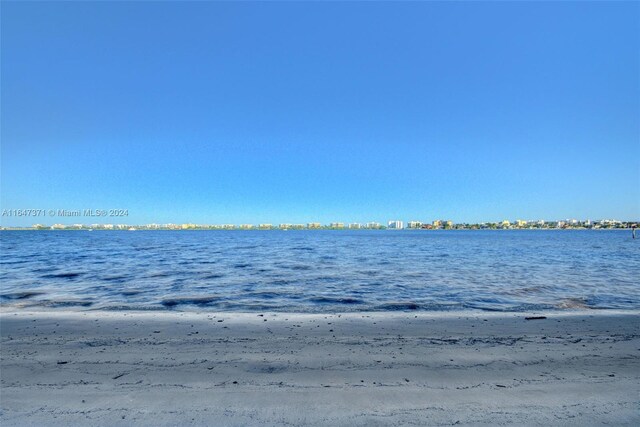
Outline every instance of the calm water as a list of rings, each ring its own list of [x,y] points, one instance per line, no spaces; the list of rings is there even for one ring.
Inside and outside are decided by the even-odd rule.
[[[291,231],[93,231],[0,231],[0,302],[6,306],[115,310],[138,309],[163,310],[281,311],[446,310],[472,309],[505,311],[510,310],[589,308],[640,309],[640,239],[632,240],[630,231],[538,230],[482,231]]]

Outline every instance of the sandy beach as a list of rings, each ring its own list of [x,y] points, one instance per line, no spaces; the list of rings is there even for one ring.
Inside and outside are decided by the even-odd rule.
[[[32,312],[4,309],[0,315],[1,337],[1,425],[214,425],[225,426],[266,425],[484,425],[638,425],[640,421],[640,313],[601,311],[502,314],[490,313],[365,313],[335,314],[126,312]],[[525,320],[534,314],[545,319]]]

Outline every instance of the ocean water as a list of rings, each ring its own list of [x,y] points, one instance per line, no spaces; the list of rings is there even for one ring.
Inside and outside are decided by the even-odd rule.
[[[517,311],[541,309],[640,309],[640,239],[632,240],[630,230],[584,230],[434,231],[408,230],[290,231],[0,231],[0,304],[13,307],[85,310],[165,310],[330,312],[405,310],[472,310]]]

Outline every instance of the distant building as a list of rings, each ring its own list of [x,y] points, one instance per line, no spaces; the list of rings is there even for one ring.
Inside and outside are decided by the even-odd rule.
[[[403,229],[404,227],[404,225],[402,221],[396,220],[390,220],[392,221],[388,221],[388,228],[391,229]]]
[[[381,228],[381,224],[376,222],[368,222],[365,227],[368,229],[379,229]]]
[[[411,229],[417,229],[422,228],[423,223],[419,221],[409,221],[408,224],[408,228]]]
[[[307,226],[308,229],[320,229],[322,227],[321,224],[322,223],[315,222],[311,222],[313,223],[308,223]]]
[[[356,223],[352,223],[350,224],[349,224],[348,228],[351,229],[358,229],[362,228],[361,225],[362,224]]]
[[[453,226],[453,221],[449,220],[434,220],[432,223],[432,228],[438,229],[443,228],[452,228]]]
[[[335,229],[343,229],[344,227],[344,223],[338,222],[334,222],[336,223],[330,223],[330,228]]]
[[[264,230],[271,229],[273,228],[272,224],[259,224],[259,229]]]
[[[249,230],[254,228],[255,227],[251,224],[241,224],[239,227],[240,229],[245,230]]]

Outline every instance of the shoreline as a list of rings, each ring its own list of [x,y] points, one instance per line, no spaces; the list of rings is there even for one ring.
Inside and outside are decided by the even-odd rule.
[[[0,421],[4,425],[253,425],[443,425],[458,424],[591,425],[595,424],[636,425],[640,422],[640,310],[569,310],[521,312],[385,312],[317,313],[72,311],[68,310],[30,311],[0,308],[1,362]],[[546,317],[527,321],[527,316]]]
[[[488,310],[472,308],[467,309],[435,310],[408,309],[404,310],[335,311],[331,312],[313,311],[276,311],[272,310],[232,311],[196,308],[190,309],[158,308],[148,309],[114,309],[92,308],[57,308],[30,306],[25,307],[3,302],[0,306],[0,317],[22,314],[27,315],[39,315],[43,317],[54,316],[70,316],[90,314],[133,315],[177,316],[190,315],[197,318],[215,315],[221,316],[223,315],[236,316],[240,318],[252,318],[258,315],[271,316],[308,316],[312,317],[323,316],[359,317],[363,315],[372,316],[413,317],[413,316],[444,319],[456,317],[487,317],[524,318],[528,316],[628,316],[640,315],[640,309],[575,307],[550,309],[545,308],[526,310]]]

